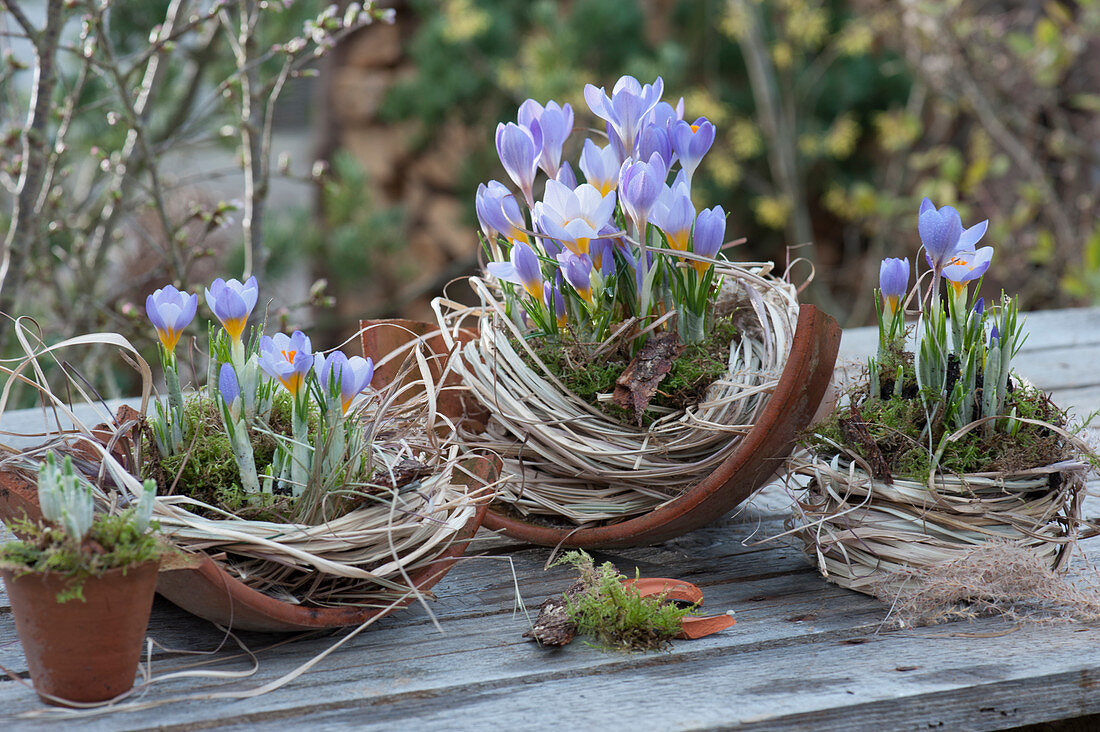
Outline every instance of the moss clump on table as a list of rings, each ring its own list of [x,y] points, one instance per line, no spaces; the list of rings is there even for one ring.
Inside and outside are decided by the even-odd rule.
[[[892,475],[926,481],[930,473],[935,452],[950,433],[942,418],[945,406],[942,399],[932,401],[932,394],[923,395],[936,409],[927,409],[917,386],[911,362],[902,362],[904,379],[901,395],[880,399],[869,397],[866,385],[849,394],[850,403],[855,404],[862,422]],[[1069,458],[1073,453],[1063,436],[1048,427],[1020,421],[1014,435],[977,426],[957,440],[946,443],[936,469],[943,473],[1013,472],[1050,464]],[[1068,421],[1066,412],[1054,405],[1046,394],[1030,386],[1010,382],[1010,389],[1006,395],[1005,409],[1019,418],[1033,420],[1057,427],[1065,427]],[[835,410],[825,421],[814,426],[803,442],[820,455],[830,457],[837,452],[835,445],[842,445],[866,459],[870,459],[865,446],[854,444],[844,434],[843,423],[854,416],[851,406]],[[893,393],[893,381],[883,388],[884,393]]]
[[[530,344],[537,356],[566,387],[586,402],[618,421],[631,422],[631,414],[612,401],[599,401],[598,395],[612,393],[618,379],[630,364],[630,358],[620,347],[592,360],[588,355],[590,348],[566,337],[561,341],[552,342],[541,338],[532,339]],[[688,345],[673,364],[650,403],[654,406],[671,409],[680,409],[702,401],[710,385],[727,373],[729,366],[729,346],[739,332],[731,317],[716,319],[710,336],[706,342]],[[524,349],[518,349],[528,367],[537,370],[537,366]],[[647,425],[656,417],[651,411],[643,417]]]
[[[692,612],[694,606],[683,607],[665,600],[664,596],[643,597],[633,588],[622,584],[626,578],[609,562],[596,566],[591,556],[582,551],[572,551],[565,554],[554,563],[572,566],[579,572],[583,589],[567,598],[567,612],[576,623],[578,634],[592,636],[595,646],[610,650],[633,651],[659,650],[668,646],[670,640],[680,632],[682,618]]]

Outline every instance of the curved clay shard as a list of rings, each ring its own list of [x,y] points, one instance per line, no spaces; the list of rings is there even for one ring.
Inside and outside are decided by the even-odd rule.
[[[718,632],[734,625],[736,621],[732,616],[724,614],[715,616],[703,617],[697,617],[685,616],[682,620],[682,631],[676,637],[682,639],[697,639]]]
[[[687,581],[665,578],[639,578],[622,581],[624,586],[633,587],[644,597],[657,596],[665,592],[665,599],[671,601],[687,601],[700,606],[703,602],[703,592],[695,585]],[[724,614],[715,616],[704,617],[684,616],[681,620],[681,632],[674,637],[680,639],[699,639],[733,626],[736,622],[731,615]]]
[[[703,595],[701,590],[693,584],[685,581],[666,578],[639,578],[622,581],[624,586],[635,588],[638,593],[644,597],[656,596],[665,593],[665,600],[688,602],[701,606],[703,600]]]

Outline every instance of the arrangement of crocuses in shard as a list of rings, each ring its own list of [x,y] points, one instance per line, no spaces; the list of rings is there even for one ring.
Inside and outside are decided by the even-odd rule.
[[[959,212],[949,205],[938,208],[926,197],[918,211],[918,230],[930,281],[924,291],[916,290],[916,304],[919,314],[916,349],[911,367],[902,355],[906,337],[905,304],[910,295],[910,260],[889,258],[882,261],[876,298],[879,305],[879,347],[877,357],[870,360],[871,396],[884,399],[901,395],[911,370],[927,411],[957,428],[987,417],[986,429],[1014,432],[1021,426],[1012,414],[1004,414],[1012,359],[1022,342],[1022,334],[1017,322],[1018,302],[1002,293],[999,302],[986,308],[984,298],[978,296],[981,279],[989,267],[994,250],[991,246],[975,247],[987,231],[988,220],[964,229]],[[885,384],[893,393],[883,393]],[[972,293],[970,283],[977,283]]]
[[[516,121],[497,125],[496,146],[502,165],[519,194],[497,180],[478,186],[476,208],[489,258],[488,273],[502,283],[511,317],[540,335],[552,338],[567,330],[580,342],[599,342],[608,335],[610,325],[635,317],[642,326],[675,311],[680,338],[687,344],[705,339],[708,306],[718,287],[712,263],[725,239],[725,214],[720,205],[697,212],[690,195],[693,175],[715,139],[715,125],[703,118],[685,121],[682,98],[676,108],[662,99],[663,79],[645,85],[626,75],[610,91],[588,84],[583,93],[588,106],[606,133],[580,142],[579,170],[584,182],[562,154],[576,126],[572,105],[526,100],[519,108]],[[534,199],[540,173],[544,179],[541,200]]]
[[[258,301],[258,285],[254,277],[245,282],[218,279],[205,290],[205,301],[221,327],[209,327],[211,356],[207,392],[197,392],[193,398],[214,400],[240,472],[240,487],[248,494],[281,494],[317,498],[319,494],[363,479],[362,426],[350,416],[355,398],[370,386],[374,368],[370,358],[349,357],[338,351],[326,354],[313,351],[309,337],[302,333],[246,336],[247,323]],[[198,297],[167,285],[147,297],[146,312],[160,339],[160,352],[168,393],[168,405],[157,401],[152,423],[157,448],[164,458],[186,450],[196,424],[186,418],[175,353],[181,332],[191,323],[197,313]],[[272,411],[279,387],[289,396],[291,435],[281,434],[271,428]],[[253,451],[253,436],[261,433],[275,440],[277,446],[272,464],[257,466]],[[323,501],[309,500],[310,507]]]

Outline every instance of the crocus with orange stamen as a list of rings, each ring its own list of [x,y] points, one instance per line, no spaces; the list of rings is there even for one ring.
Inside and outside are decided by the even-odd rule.
[[[994,248],[987,246],[974,251],[956,251],[945,263],[942,270],[942,274],[951,284],[955,297],[959,297],[965,289],[968,282],[975,280],[983,276],[989,267]]]
[[[314,357],[309,338],[300,331],[295,331],[289,336],[279,332],[272,336],[263,336],[260,341],[259,365],[267,373],[278,380],[292,396],[297,396],[301,390],[304,378],[313,366]]]
[[[314,367],[322,388],[326,394],[335,392],[338,384],[342,414],[346,414],[355,397],[366,389],[373,377],[374,367],[372,359],[355,356],[348,358],[343,352],[335,351],[326,356],[315,354]],[[336,385],[332,384],[335,379]]]

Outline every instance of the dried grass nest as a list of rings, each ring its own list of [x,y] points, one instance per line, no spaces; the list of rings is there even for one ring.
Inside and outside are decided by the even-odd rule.
[[[326,606],[349,605],[380,608],[417,592],[409,576],[444,553],[484,501],[490,500],[492,491],[471,474],[469,461],[462,460],[449,428],[440,429],[432,395],[436,387],[421,357],[420,380],[394,385],[359,404],[347,417],[359,420],[365,432],[363,443],[372,477],[366,484],[348,485],[331,496],[334,501],[352,501],[355,506],[346,512],[332,511],[333,518],[308,524],[243,519],[189,497],[176,495],[158,497],[154,515],[165,535],[183,549],[206,552],[243,584],[286,602]]]
[[[448,366],[491,415],[482,432],[460,423],[458,439],[465,449],[495,453],[504,462],[498,500],[526,519],[564,525],[612,522],[649,512],[676,498],[722,463],[754,425],[776,387],[790,351],[798,315],[797,288],[772,274],[772,263],[715,263],[723,284],[715,312],[733,315],[740,336],[730,344],[728,372],[709,387],[702,402],[683,409],[665,409],[648,428],[619,422],[568,390],[525,341],[521,330],[506,317],[500,290],[478,277],[469,278],[481,305],[472,307],[439,297],[433,303],[446,345],[454,354]],[[617,337],[635,324],[625,323],[596,352],[615,347]],[[477,337],[462,343],[461,330],[475,331]]]
[[[940,568],[966,561],[978,550],[1001,545],[1023,549],[1056,572],[1065,572],[1078,534],[1088,463],[1072,458],[1048,465],[1009,473],[933,474],[927,482],[895,477],[890,484],[874,478],[857,461],[840,455],[828,459],[804,452],[791,457],[788,476],[804,476],[810,480],[793,491],[795,502],[790,528],[802,541],[804,551],[825,578],[843,587],[885,598],[936,575]]]
[[[475,464],[461,457],[458,446],[438,435],[450,429],[437,429],[435,407],[421,381],[402,387],[394,386],[358,407],[366,435],[363,441],[373,468],[371,482],[344,488],[330,497],[351,508],[331,511],[332,518],[312,524],[241,518],[216,506],[176,492],[157,496],[153,516],[164,536],[184,551],[206,553],[226,572],[249,587],[286,603],[328,607],[335,606],[384,607],[418,593],[409,576],[444,553],[484,502],[491,500],[492,487],[471,471]],[[114,429],[101,427],[59,437],[39,447],[9,453],[0,463],[0,470],[16,470],[31,478],[39,460],[51,449],[73,455],[75,464],[98,486],[96,494],[100,510],[112,511],[127,506],[141,485],[125,466],[141,463],[132,437],[141,426],[140,413],[124,407]],[[409,477],[409,464],[417,466]]]

